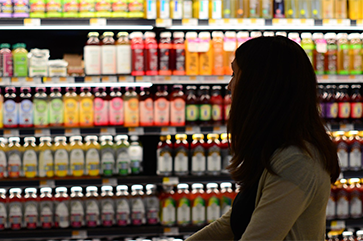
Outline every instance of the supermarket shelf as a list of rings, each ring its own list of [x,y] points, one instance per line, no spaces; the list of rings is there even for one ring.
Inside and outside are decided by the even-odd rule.
[[[339,230],[347,228],[357,228],[362,229],[363,227],[363,218],[356,218],[358,219],[351,218],[347,218],[349,219],[344,219],[338,220],[340,219],[332,220],[327,220],[326,223],[326,228],[328,229]]]
[[[358,170],[360,171],[345,171],[341,173],[343,173],[343,177],[348,179],[351,178],[363,178],[363,170]]]
[[[318,84],[319,83],[323,84],[334,83],[363,83],[363,75],[317,75]]]

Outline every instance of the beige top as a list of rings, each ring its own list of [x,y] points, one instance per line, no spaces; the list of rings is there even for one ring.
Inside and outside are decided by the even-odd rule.
[[[265,169],[260,179],[257,192],[255,209],[252,215],[251,220],[241,239],[243,240],[323,240],[326,227],[326,207],[330,194],[330,175],[324,170],[319,158],[318,153],[312,145],[309,145],[313,158],[296,147],[292,146],[280,152],[276,152],[272,158],[272,168],[280,176],[272,175]],[[233,240],[234,238],[230,225],[230,216],[232,209],[219,219],[188,238],[187,241],[200,240]]]

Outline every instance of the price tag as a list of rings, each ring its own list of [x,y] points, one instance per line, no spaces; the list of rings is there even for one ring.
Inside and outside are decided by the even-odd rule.
[[[280,25],[284,25],[282,26],[287,25],[287,19],[273,19],[272,22],[273,26]]]
[[[354,130],[354,124],[341,124],[339,130],[342,131],[350,131]]]
[[[296,26],[297,25],[304,26],[314,26],[315,24],[315,20],[313,19],[295,19],[298,21],[295,21]]]
[[[340,230],[344,230],[346,226],[345,223],[345,221],[344,221],[338,220],[340,221],[331,221],[331,229],[336,231]]]
[[[344,26],[351,26],[351,20],[349,19],[323,19],[323,26],[337,26],[335,25]]]
[[[36,137],[45,136],[50,136],[50,129],[36,129],[34,134],[35,134]]]
[[[189,76],[189,80],[194,81],[196,81],[197,80],[197,76]]]
[[[227,131],[227,130],[226,126],[217,126],[213,127],[213,132],[216,133],[220,134],[221,133],[226,133]]]
[[[177,236],[179,235],[179,231],[178,227],[166,227],[168,228],[164,228],[164,235],[173,235]]]
[[[115,83],[117,82],[117,77],[115,76],[105,76],[103,77],[102,78],[102,82]]]
[[[41,25],[41,21],[40,19],[32,18],[25,18],[23,24],[24,22],[24,26],[39,26]]]
[[[231,19],[225,18],[227,19],[223,19],[223,24],[227,25],[228,23],[228,25],[231,24]]]
[[[162,127],[161,130],[161,134],[164,135],[175,135],[176,133],[176,127]]]
[[[144,81],[144,76],[136,76],[135,80],[136,78],[136,82],[140,82]]]
[[[172,20],[170,19],[156,19],[156,27],[164,27],[168,28],[166,27],[171,27],[172,25]]]
[[[104,185],[117,186],[118,184],[117,179],[115,178],[110,178],[106,179],[102,179],[102,184]]]
[[[98,76],[87,76],[84,78],[84,82],[87,83],[100,83],[100,77]]]
[[[101,128],[100,133],[102,135],[116,135],[116,128],[112,127],[108,127],[110,128]]]
[[[363,19],[360,19],[356,20],[357,27],[358,25],[359,27],[363,26]]]
[[[13,77],[12,79],[11,77],[11,82],[14,83],[19,83],[19,78],[15,77]]]
[[[73,230],[72,233],[72,238],[80,239],[84,239],[88,237],[87,232],[86,230]]]
[[[163,80],[164,78],[164,81],[171,81],[172,77],[171,79],[171,76],[164,76]]]
[[[19,130],[17,129],[7,129],[3,131],[4,137],[19,137]]]
[[[55,187],[55,180],[40,180],[40,187]]]
[[[196,126],[192,126],[194,127],[186,127],[186,134],[192,134],[201,133],[201,131],[200,127]]]
[[[198,26],[198,19],[182,19],[182,26]]]
[[[163,184],[166,185],[175,185],[179,184],[179,178],[177,177],[164,177],[162,181]]]
[[[90,25],[93,26],[106,26],[107,24],[107,20],[104,18],[91,18],[90,21]]]
[[[118,78],[118,82],[134,82],[134,77],[132,76],[119,76]]]
[[[80,135],[80,129],[78,128],[66,128],[65,131],[65,135],[67,136],[71,136]]]
[[[144,133],[144,128],[140,127],[130,127],[128,131],[128,134],[131,135],[143,135]]]
[[[10,84],[11,78],[9,77],[4,77],[0,78],[0,84],[2,85],[6,85]]]
[[[47,84],[48,82],[51,83],[73,83],[75,82],[74,77],[45,77],[44,80]]]

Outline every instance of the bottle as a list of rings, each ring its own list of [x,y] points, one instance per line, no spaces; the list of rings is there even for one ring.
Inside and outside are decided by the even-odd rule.
[[[304,18],[302,19],[310,18],[308,19],[312,18],[312,7],[311,5],[312,1],[310,0],[302,0],[298,1],[298,18]]]
[[[108,112],[109,114],[109,103],[110,97],[106,92],[104,88],[105,87],[94,88],[94,97],[95,95],[94,102],[94,125],[97,126],[107,126],[109,123],[108,116],[109,118]]]
[[[198,36],[199,40],[200,40],[198,49],[199,51],[199,74],[202,75],[212,75],[213,55],[213,50],[211,44],[211,37],[209,32],[200,32]]]
[[[192,137],[193,141],[191,145],[191,174],[194,175],[200,176],[205,174],[206,172],[206,152],[204,140],[204,135],[202,134],[194,134]]]
[[[22,155],[23,149],[20,145],[20,138],[18,137],[10,137],[8,140],[9,142],[7,150],[8,168],[8,176],[11,178],[18,178],[23,175],[22,174]]]
[[[12,77],[13,75],[13,58],[12,53],[10,49],[10,44],[6,43],[4,43],[0,45],[0,77]]]
[[[54,200],[55,220],[55,224],[53,225],[57,228],[65,228],[69,227],[70,223],[70,214],[69,205],[70,201],[69,197],[67,193],[67,188],[63,187],[59,187],[55,189],[56,192]]]
[[[116,70],[117,74],[130,74],[131,72],[131,47],[129,39],[129,34],[126,32],[120,32],[117,34],[116,49],[116,55],[117,59],[116,64]]]
[[[100,218],[99,201],[99,197],[98,192],[97,194],[98,188],[95,186],[88,186],[86,189],[86,193],[85,198],[86,196],[85,203],[85,223],[87,227],[96,227],[100,225]]]
[[[231,152],[229,146],[230,134],[227,135],[227,133],[223,133],[222,135],[221,133],[221,138],[220,151],[222,163],[222,168],[221,172],[224,174],[228,174],[229,173],[227,169],[226,169],[230,164],[232,157]]]
[[[192,0],[183,0],[183,19],[190,19],[194,17],[193,14],[193,9]]]
[[[249,4],[248,0],[236,0],[236,18],[247,18],[248,16],[248,4]]]
[[[3,127],[6,128],[14,128],[18,127],[18,104],[19,100],[16,94],[16,91],[14,87],[6,87],[5,90],[4,100],[3,109],[4,107],[3,114]]]
[[[199,99],[196,94],[196,86],[187,86],[186,97],[186,124],[189,125],[196,125],[199,119]]]
[[[362,140],[360,136],[359,137],[358,132],[348,132],[348,136],[349,154],[349,158],[348,156],[349,162],[349,170],[356,171],[358,171],[362,169],[362,153],[361,146]]]
[[[202,19],[208,19],[210,18],[209,13],[209,0],[193,0],[193,18]]]
[[[145,18],[148,19],[156,19],[157,17],[157,7],[156,0],[146,0],[148,1],[144,1],[145,9]],[[126,7],[126,12],[128,8],[127,4],[128,6],[127,2],[125,3]]]
[[[54,222],[53,218],[54,212],[53,204],[52,189],[49,187],[44,187],[40,189],[41,196],[40,194],[39,206],[40,226],[44,229],[50,229],[54,226]]]
[[[312,0],[311,4],[312,6],[312,18],[315,19],[322,19],[323,17],[323,0]]]
[[[106,75],[115,75],[116,73],[116,49],[115,42],[114,37],[113,39],[114,33],[112,32],[104,32],[102,36],[101,37],[102,40],[101,45],[101,74]]]
[[[318,85],[318,98],[319,104],[318,108],[319,112],[321,118],[325,119],[326,107],[325,100],[327,93],[325,87],[322,85]]]
[[[0,128],[3,128],[4,120],[3,122],[3,117],[4,107],[3,109],[4,101],[4,95],[3,97],[2,92],[0,89]]]
[[[219,135],[217,134],[208,134],[207,137],[208,140],[207,145],[207,174],[212,175],[219,175],[221,172],[222,163],[221,156],[221,150],[220,146]]]
[[[13,71],[13,75],[16,77],[27,77],[28,75],[28,52],[26,49],[26,45],[22,43],[18,43],[18,44],[13,45],[13,52],[12,50],[13,58],[13,67],[14,65]]]
[[[155,117],[154,121],[154,125],[157,126],[168,126],[170,123],[170,102],[168,97],[167,86],[158,86],[158,90],[155,94],[154,105],[154,117]]]
[[[209,15],[211,19],[222,19],[222,15],[224,19],[225,18],[229,18],[224,16],[223,15],[224,12],[228,12],[228,5],[226,11],[223,9],[222,8],[222,0],[212,0],[210,1],[209,2]],[[231,11],[230,8],[229,6],[229,11]],[[224,8],[224,5],[223,6]]]
[[[186,60],[185,55],[185,47],[184,36],[184,32],[174,32],[173,35],[173,40],[172,49],[171,53],[172,53],[171,57],[172,75],[185,75],[186,71],[185,60]],[[186,1],[184,0],[184,4]]]
[[[53,155],[52,151],[53,147],[51,143],[52,140],[51,137],[40,137],[40,143],[38,148],[39,154],[38,173],[39,177],[48,177],[50,178],[54,176],[54,170]]]
[[[137,226],[138,226],[142,225],[146,223],[145,210],[143,199],[144,194],[142,185],[132,185],[131,188],[132,192],[131,193],[131,221],[132,225]]]
[[[350,69],[350,74],[354,75],[358,75],[362,74],[362,44],[361,39],[359,34],[357,33],[355,34],[353,33],[348,36],[350,42],[349,49],[349,53],[350,59],[349,63]]]
[[[260,0],[260,3],[259,3],[261,7],[260,8],[261,12],[260,15],[262,18],[269,19],[273,17],[273,1],[271,0]]]
[[[115,223],[115,209],[113,195],[113,187],[111,186],[102,186],[101,189],[102,191],[101,196],[101,200],[100,204],[101,208],[101,222],[102,226],[106,227],[110,227],[114,225]]]
[[[0,190],[0,230],[4,230],[4,229],[8,228],[8,216],[7,212],[8,200],[6,196],[6,190],[2,188]]]
[[[315,44],[315,48],[313,54],[313,60],[315,72],[316,74],[320,74],[321,75],[325,73],[325,55],[327,52],[327,42],[325,38],[324,40],[324,35],[321,33],[314,33],[313,36],[313,40]]]
[[[129,149],[130,163],[131,169],[131,173],[135,175],[135,174],[139,174],[142,172],[143,168],[142,164],[143,160],[143,148],[139,142],[139,137],[137,136],[131,136],[130,138],[132,142],[131,143]]]
[[[157,186],[154,184],[147,184],[146,187],[146,195],[144,199],[145,200],[146,216],[146,223],[149,225],[154,225],[159,224],[160,220],[159,219],[159,200],[157,196],[156,195],[156,190]]]
[[[128,141],[128,136],[126,135],[119,135],[115,137],[116,144],[115,142],[116,159],[117,171],[118,175],[122,176],[126,176],[129,175],[130,171],[130,162],[129,147],[130,145]]]
[[[173,146],[174,154],[174,161],[173,165],[174,169],[174,174],[178,176],[185,176],[189,174],[189,144],[187,141],[187,135],[185,134],[178,134],[175,136],[176,140],[176,141]]]
[[[248,17],[251,18],[259,18],[260,16],[261,9],[260,2],[259,0],[248,0],[249,2],[249,6],[248,8],[249,12]]]
[[[212,32],[212,34],[213,40],[212,38],[213,57],[213,67],[212,74],[215,75],[224,75],[224,35],[222,31],[216,31]]]
[[[301,36],[302,40],[301,41],[301,47],[303,48],[311,63],[313,66],[313,56],[314,46],[315,48],[314,43],[312,39],[312,34],[310,33],[302,33]]]
[[[171,0],[170,5],[170,18],[173,19],[182,19],[183,17],[183,0]]]
[[[101,136],[100,138],[101,142],[100,146],[101,160],[101,171],[102,175],[107,176],[112,176],[114,172],[115,166],[115,154],[113,146],[114,145],[112,141],[112,136]]]
[[[49,106],[48,101],[48,97],[46,93],[44,88],[36,88],[36,93],[33,100],[34,104],[34,127],[39,128],[43,127],[47,127],[49,124],[49,113],[48,108]]]
[[[231,107],[231,92],[232,91],[228,90],[228,86],[225,86],[225,94],[223,102],[224,108],[223,107],[224,113],[224,119],[225,123],[227,123],[229,118],[229,115]]]
[[[90,87],[82,87],[84,88],[81,88],[80,98],[79,96],[80,101],[79,110],[80,111],[79,115],[80,123],[79,123],[81,127],[89,127],[93,126],[94,120],[94,97],[90,91]]]
[[[335,0],[335,18],[340,19],[346,19],[347,17],[347,1],[343,0]]]
[[[170,19],[170,0],[157,0],[157,18],[162,19]]]
[[[171,135],[166,135],[168,136],[160,136],[160,142],[158,143],[157,152],[157,175],[164,176],[171,176],[172,174],[173,169],[172,150]]]
[[[111,87],[110,97],[109,106],[109,114],[108,112],[109,125],[116,126],[120,126],[124,125],[124,104],[120,87]]]
[[[349,217],[349,195],[347,191],[347,181],[346,179],[342,179],[339,183],[337,189],[336,197],[337,209],[336,214],[337,212],[337,218],[341,219],[345,219]]]
[[[144,36],[145,38],[145,54],[144,52],[145,60],[145,74],[148,75],[158,75],[158,45],[156,40],[155,37],[156,36],[154,32],[146,32]]]
[[[116,221],[118,226],[126,226],[130,224],[131,223],[130,218],[130,204],[129,199],[128,186],[124,185],[119,185],[116,187],[116,191],[117,190],[115,203],[116,207]]]
[[[84,213],[83,198],[82,187],[76,186],[75,186],[71,188],[70,203],[70,223],[72,228],[79,228],[83,226],[84,224],[84,218],[85,214]]]
[[[160,196],[160,203],[161,209],[160,220],[162,225],[165,226],[174,226],[176,223],[176,203],[174,197],[174,192],[171,187],[168,187]]]
[[[199,117],[201,126],[202,125],[209,125],[211,124],[212,116],[212,108],[211,99],[209,93],[209,86],[201,86],[200,89],[199,109],[200,116]]]
[[[330,19],[335,18],[335,0],[322,0],[323,2],[323,19]]]
[[[100,146],[98,142],[97,143],[98,137],[96,136],[86,136],[85,139],[86,142],[84,147],[85,151],[85,175],[94,176],[98,176],[100,172]]]
[[[335,90],[336,86],[334,85],[327,85],[326,87],[327,91],[326,104],[326,111],[325,116],[327,120],[327,122],[334,123],[335,123],[336,119],[338,116],[338,104],[336,100],[335,94]]]
[[[278,31],[280,32],[276,32],[276,36],[280,36],[287,37],[287,33],[282,31]],[[314,37],[313,38],[314,40]]]
[[[134,87],[126,87],[126,92],[124,96],[124,108],[125,124],[124,122],[125,127],[135,127],[139,126],[139,98],[137,93],[135,92]]]
[[[158,46],[159,50],[159,75],[170,75],[172,74],[171,61],[171,53],[172,49],[171,32],[164,32],[160,33],[160,41]]]
[[[79,126],[79,97],[75,91],[75,88],[71,87],[67,87],[69,88],[66,88],[67,93],[63,96],[64,112],[64,126],[67,127],[75,127]]]
[[[84,56],[85,74],[88,75],[97,75],[101,74],[101,44],[99,38],[99,34],[96,32],[90,32],[88,35],[88,39],[84,48]]]
[[[24,226],[28,229],[33,229],[37,228],[38,224],[38,216],[39,218],[38,210],[38,206],[39,200],[36,194],[37,191],[36,188],[26,188],[25,190],[24,203]]]
[[[225,33],[223,49],[224,57],[223,65],[224,67],[224,75],[231,75],[232,73],[231,63],[232,63],[235,57],[235,53],[237,46],[237,39],[236,32],[230,31],[228,31]]]
[[[177,185],[176,205],[177,211],[176,210],[177,225],[180,226],[186,226],[190,225],[191,221],[191,203],[190,199],[189,186],[188,184],[181,183]]]
[[[33,178],[37,176],[38,172],[38,158],[36,150],[35,137],[26,137],[24,138],[23,155],[23,164],[22,162],[23,169],[23,173],[26,178]]]
[[[199,75],[199,43],[200,41],[196,32],[187,32],[186,35],[185,47],[186,51],[185,56],[185,65],[186,75]],[[204,44],[204,46],[208,45],[209,44]],[[205,56],[208,57],[208,56],[209,55]]]
[[[134,32],[130,34],[131,44],[131,54],[132,58],[131,71],[132,69],[131,74],[135,76],[145,75],[144,64],[145,60],[144,59],[144,45],[143,34],[140,32]]]
[[[173,88],[170,99],[170,125],[173,126],[185,126],[185,98],[182,85],[174,85]]]
[[[203,188],[203,184],[198,183],[194,183],[192,186],[191,200],[192,212],[192,224],[198,226],[204,225],[206,222],[206,205],[205,196]]]
[[[352,90],[351,98],[350,102],[351,116],[350,116],[353,123],[359,123],[362,117],[363,105],[362,106],[363,99],[360,92],[361,88],[361,85],[353,85],[351,86]]]
[[[234,196],[232,188],[232,184],[229,182],[225,182],[220,184],[221,189],[220,202],[221,213],[222,215],[228,212],[232,206],[233,200],[233,196]]]
[[[49,126],[55,127],[56,126],[62,126],[64,122],[64,114],[63,116],[64,108],[62,95],[60,92],[60,88],[56,87],[52,87],[48,102],[49,104]]]
[[[23,199],[21,195],[21,189],[19,188],[11,188],[9,191],[10,195],[8,201],[9,202],[8,207],[9,227],[13,230],[18,230],[22,228],[23,214]]]
[[[340,33],[337,35],[338,43],[338,51],[337,55],[338,69],[338,74],[341,75],[348,75],[350,70],[350,58],[351,60],[350,53],[350,44],[348,38],[348,34],[346,33]]]
[[[33,99],[31,93],[31,89],[28,87],[22,87],[21,89],[20,98],[19,105],[20,103],[19,110],[19,127],[23,128],[32,127],[33,127]]]
[[[288,38],[292,40],[300,45],[301,44],[301,40],[299,36],[299,33],[291,32],[293,33],[289,33],[288,36]]]
[[[337,147],[338,156],[340,165],[342,171],[345,171],[349,169],[349,165],[348,146],[347,138],[344,134],[344,132],[336,132],[338,133],[334,133],[334,137],[335,137],[333,141],[336,143]]]
[[[339,85],[339,90],[337,94],[336,98],[338,102],[338,116],[341,123],[348,123],[351,113],[351,111],[350,106],[351,108],[350,102],[350,98],[348,92],[349,86],[347,85]]]
[[[206,217],[207,223],[211,223],[220,218],[221,211],[220,198],[219,199],[220,194],[217,183],[208,183],[207,185],[206,198],[206,207],[207,205],[206,212]]]
[[[8,150],[6,145],[7,143],[7,139],[3,138],[0,138],[0,179],[6,177],[8,177],[7,168],[8,170],[7,163],[7,154],[6,154]],[[1,218],[1,197],[0,199],[0,220]],[[1,221],[0,223],[0,231],[1,229]]]
[[[362,1],[360,0],[350,0],[348,1],[349,9],[349,18],[353,20],[361,19],[362,17]]]
[[[223,121],[223,99],[221,93],[221,86],[213,86],[212,89],[211,99],[212,109],[212,120],[214,125],[222,125]]]
[[[153,98],[148,87],[141,87],[140,98],[140,107],[139,105],[140,111],[140,126],[153,126],[154,124],[154,103]]]
[[[55,142],[53,148],[54,148],[53,153],[54,151],[54,164],[55,176],[58,177],[64,177],[68,175],[69,163],[69,154],[68,152],[69,148],[66,142],[67,138],[63,136],[58,136],[54,138]]]
[[[73,136],[71,137],[70,138],[70,165],[71,175],[77,177],[84,176],[85,164],[84,149],[81,136]]]

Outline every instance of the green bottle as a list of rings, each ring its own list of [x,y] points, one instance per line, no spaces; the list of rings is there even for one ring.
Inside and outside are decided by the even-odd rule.
[[[47,127],[49,124],[49,114],[48,97],[46,93],[44,88],[38,88],[36,89],[37,93],[34,96],[33,102],[34,108],[34,127]]]
[[[20,43],[13,45],[13,60],[14,68],[13,72],[15,77],[27,77],[28,75],[28,52],[26,49],[26,45],[23,43]]]
[[[127,176],[130,172],[130,164],[129,147],[130,145],[128,141],[128,136],[126,135],[119,135],[115,137],[116,145],[115,143],[116,159],[117,171],[118,175],[123,176]]]
[[[100,138],[101,142],[100,148],[101,158],[101,173],[105,176],[112,176],[114,172],[115,166],[115,156],[114,145],[112,141],[112,136],[103,136]]]

